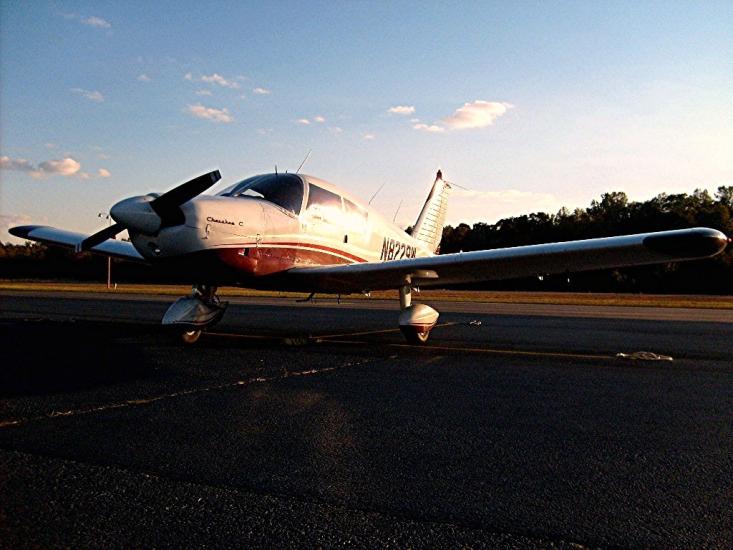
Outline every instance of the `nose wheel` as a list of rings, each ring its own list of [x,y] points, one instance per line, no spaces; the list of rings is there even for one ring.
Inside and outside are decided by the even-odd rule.
[[[175,328],[183,343],[188,344],[193,344],[199,340],[202,331],[218,322],[224,314],[227,304],[220,301],[216,295],[217,287],[205,285],[194,285],[190,296],[181,298],[171,305],[164,316],[162,322],[163,326],[171,326]]]

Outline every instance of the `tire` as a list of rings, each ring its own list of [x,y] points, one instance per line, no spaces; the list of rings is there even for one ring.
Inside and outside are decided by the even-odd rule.
[[[180,334],[181,341],[185,344],[190,345],[196,343],[199,339],[203,331],[196,329],[192,330],[185,331]]]
[[[413,345],[423,345],[427,342],[429,337],[430,331],[423,332],[419,332],[412,327],[408,326],[401,326],[400,329],[407,342]]]

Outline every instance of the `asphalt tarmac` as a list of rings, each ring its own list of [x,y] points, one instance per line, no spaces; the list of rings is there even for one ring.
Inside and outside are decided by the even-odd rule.
[[[172,297],[118,297],[0,292],[0,547],[132,547],[229,546],[484,547],[731,547],[733,364],[733,319],[727,311],[449,303],[432,303],[442,316],[426,348],[406,346],[396,328],[398,304],[384,301],[302,304],[270,299],[235,299],[222,322],[193,347],[183,347],[157,325]],[[618,358],[641,350],[671,357],[672,361]]]

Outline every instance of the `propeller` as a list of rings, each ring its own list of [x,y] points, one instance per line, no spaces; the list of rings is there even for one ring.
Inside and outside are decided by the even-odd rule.
[[[110,209],[110,214],[116,223],[88,237],[76,246],[76,252],[87,250],[113,237],[123,230],[128,229],[146,234],[155,234],[161,229],[185,223],[185,216],[180,206],[197,196],[212,186],[221,179],[220,171],[216,170],[192,179],[172,189],[161,195],[153,194],[128,198],[117,203]]]

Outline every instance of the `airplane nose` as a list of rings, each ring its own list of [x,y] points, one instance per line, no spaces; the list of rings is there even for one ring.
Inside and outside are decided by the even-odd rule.
[[[111,208],[110,213],[111,217],[117,222],[124,225],[131,230],[145,234],[154,234],[161,228],[161,217],[155,212],[150,203],[157,197],[150,195],[126,198],[117,203]]]

